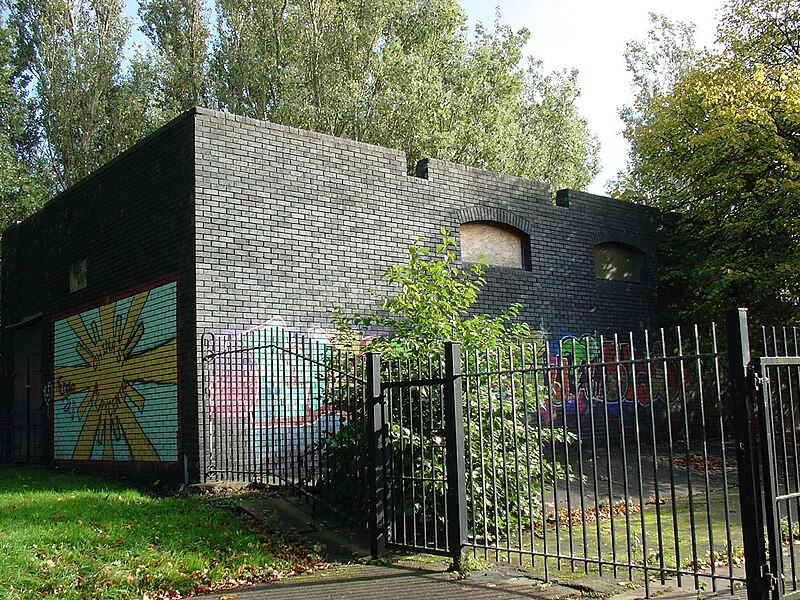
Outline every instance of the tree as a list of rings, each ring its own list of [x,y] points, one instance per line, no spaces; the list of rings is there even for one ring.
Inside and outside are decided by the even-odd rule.
[[[160,94],[164,105],[160,108],[177,113],[197,105],[205,106],[211,102],[211,82],[208,74],[210,31],[201,0],[144,0],[139,3],[138,13],[142,22],[141,29],[153,46],[159,62],[158,67]]]
[[[477,25],[473,41],[466,37],[465,16],[455,0],[374,0],[370,3],[332,0],[222,0],[217,3],[217,34],[213,54],[213,69],[218,105],[236,113],[402,150],[406,153],[410,171],[420,158],[433,157],[526,177],[543,178],[555,187],[565,185],[584,187],[597,174],[597,143],[576,109],[577,74],[545,76],[537,62],[527,72],[520,67],[528,30],[514,31],[496,21],[493,30]]]
[[[411,172],[420,158],[433,157],[549,182],[554,187],[583,187],[596,175],[598,146],[576,108],[578,93],[576,73],[544,74],[538,62],[526,70],[520,67],[528,31],[514,31],[496,21],[492,29],[477,25],[473,39],[467,38],[466,17],[455,0],[221,0],[215,2],[216,19],[207,18],[202,0],[143,0],[139,6],[140,27],[150,43],[131,54],[125,50],[132,24],[122,15],[123,0],[0,0],[9,22],[17,80],[30,105],[29,148],[12,140],[18,164],[48,165],[56,192],[74,183],[176,113],[198,103],[247,116],[403,150]]]
[[[388,268],[385,279],[395,285],[396,293],[383,299],[379,311],[369,315],[346,315],[337,309],[333,315],[339,339],[363,338],[367,333],[384,332],[368,342],[367,350],[381,353],[382,377],[385,381],[410,381],[443,377],[444,340],[459,341],[480,367],[470,373],[470,384],[465,387],[465,439],[471,459],[482,467],[467,471],[467,485],[476,500],[470,507],[475,536],[491,539],[507,528],[525,528],[542,517],[540,483],[570,476],[567,468],[543,456],[542,450],[551,441],[572,441],[576,438],[562,428],[535,428],[530,417],[535,408],[519,401],[509,389],[526,390],[521,397],[534,398],[545,397],[542,379],[513,365],[536,365],[535,346],[526,343],[532,334],[528,325],[516,321],[519,306],[512,306],[498,317],[473,313],[472,309],[484,281],[481,263],[465,268],[456,263],[456,241],[442,229],[442,241],[432,253],[420,243],[410,245],[408,262]],[[403,508],[407,514],[394,516],[394,527],[418,530],[408,524],[416,520],[421,526],[437,528],[444,536],[443,506],[438,521],[434,521],[435,510],[427,515],[416,510],[423,494],[431,505],[443,499],[443,455],[428,452],[444,427],[441,386],[418,384],[393,397],[388,435],[391,469],[424,483],[419,486],[401,486],[393,491],[403,497],[394,500],[394,506]],[[336,494],[347,488],[336,477],[354,477],[365,468],[364,414],[350,414],[349,426],[334,437],[322,440],[322,459],[334,468],[324,471],[321,489]]]
[[[26,82],[14,56],[11,44],[11,34],[0,16],[0,233],[9,225],[28,216],[42,204],[48,191],[48,186],[35,152],[35,140],[31,115],[31,105],[25,90]]]
[[[627,167],[606,184],[608,194],[633,201],[643,201],[656,205],[658,196],[654,196],[650,186],[636,180],[647,172],[647,168],[638,168],[641,156],[636,149],[636,131],[645,126],[653,116],[653,108],[662,96],[669,93],[681,78],[695,68],[703,54],[696,46],[694,23],[672,22],[662,14],[650,13],[649,17],[651,25],[645,40],[632,40],[626,43],[625,58],[627,69],[631,76],[634,102],[619,109],[619,115],[624,124],[623,134],[631,145]]]
[[[673,85],[655,91],[650,97],[640,97],[641,117],[626,123],[625,135],[632,144],[625,187],[617,188],[618,195],[633,197],[680,214],[671,243],[666,250],[666,264],[660,275],[661,291],[679,317],[699,319],[717,318],[725,307],[749,306],[756,321],[780,322],[800,318],[800,110],[800,65],[785,51],[777,61],[774,49],[798,44],[797,29],[769,17],[777,5],[785,16],[800,6],[796,0],[734,0],[729,3],[717,34],[721,51],[702,57],[690,68],[675,75]]]
[[[506,152],[502,170],[535,180],[548,182],[554,190],[565,188],[583,189],[591,183],[600,170],[598,155],[599,151],[599,142],[589,129],[587,121],[580,116],[576,102],[580,95],[577,70],[557,72],[545,75],[540,62],[532,60],[528,70],[525,88],[514,119],[519,130],[518,135],[512,138],[513,143],[510,151]]]
[[[142,69],[126,74],[122,71],[123,51],[131,27],[123,15],[122,0],[18,0],[8,5],[9,23],[14,31],[16,48],[26,60],[24,68],[33,83],[34,119],[39,130],[40,152],[48,162],[58,189],[64,189],[116,155],[150,129],[150,106],[152,91]],[[141,68],[147,63],[140,60],[132,62]]]

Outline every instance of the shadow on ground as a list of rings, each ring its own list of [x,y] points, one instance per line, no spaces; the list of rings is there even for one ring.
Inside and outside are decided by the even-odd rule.
[[[427,555],[391,555],[379,561],[370,561],[366,532],[354,529],[348,525],[346,519],[313,511],[311,505],[296,498],[264,495],[244,498],[237,503],[245,511],[295,534],[317,549],[330,563],[330,568],[250,588],[219,592],[207,597],[228,600],[269,600],[361,598],[401,600],[421,600],[460,597],[479,599],[524,598],[538,598],[549,600],[572,598],[611,598],[618,600],[632,600],[645,597],[645,589],[641,585],[594,574],[551,573],[551,580],[546,582],[529,568],[504,562],[470,561],[470,571],[459,574],[451,571],[449,559]],[[695,599],[699,596],[711,597],[715,594],[700,594],[691,587],[679,588],[675,582],[654,583],[650,583],[650,596],[673,600]],[[719,594],[731,598],[730,590],[724,590]],[[744,590],[737,590],[737,596],[744,597]]]

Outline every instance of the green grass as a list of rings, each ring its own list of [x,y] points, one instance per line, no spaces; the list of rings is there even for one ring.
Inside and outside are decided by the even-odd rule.
[[[534,550],[581,558],[595,559],[693,572],[727,574],[730,568],[741,570],[743,538],[735,493],[726,499],[733,504],[731,517],[726,519],[725,498],[723,490],[713,490],[706,499],[705,494],[677,497],[674,506],[669,498],[663,498],[658,506],[651,498],[640,511],[639,498],[616,502],[612,511],[607,501],[601,504],[601,516],[596,520],[594,502],[587,502],[588,517],[584,518],[579,504],[573,507],[571,528],[566,509],[560,512],[557,524],[555,513],[549,512],[547,526],[534,528],[533,545]],[[566,558],[561,560],[548,559],[548,565],[562,579],[571,579],[570,574],[597,573],[597,564]],[[531,548],[530,530],[511,535],[510,544],[501,538],[499,546]],[[543,561],[537,557],[532,574],[543,576]],[[642,571],[633,568],[634,579],[641,579]],[[728,527],[733,541],[732,548],[728,548]],[[623,577],[628,576],[628,568],[620,568]]]
[[[0,587],[9,599],[54,596],[60,598],[142,598],[145,593],[151,598],[165,598],[213,590],[232,585],[272,579],[314,561],[302,547],[290,544],[264,530],[257,522],[196,496],[153,497],[130,487],[94,477],[48,471],[43,468],[0,468]]]

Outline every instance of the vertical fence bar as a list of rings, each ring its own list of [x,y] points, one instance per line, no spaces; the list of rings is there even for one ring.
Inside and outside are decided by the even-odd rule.
[[[698,405],[700,412],[701,429],[700,433],[704,468],[703,472],[704,478],[704,494],[706,505],[706,519],[709,548],[708,560],[712,576],[712,591],[717,592],[716,570],[714,552],[714,532],[711,508],[711,494],[709,474],[709,460],[706,418],[704,380],[704,369],[701,354],[700,329],[695,325],[694,330],[696,361],[696,366],[698,385]]]
[[[737,464],[745,560],[745,570],[748,600],[766,600],[769,592],[764,585],[762,574],[766,565],[763,514],[758,493],[760,483],[756,469],[757,463],[757,448],[755,444],[754,417],[753,405],[748,396],[746,370],[750,362],[750,352],[747,313],[747,309],[741,308],[727,311],[726,318],[732,399],[734,404],[734,414],[737,448]]]
[[[201,388],[202,440],[200,445],[202,461],[201,468],[201,482],[207,482],[212,466],[211,452],[213,447],[212,438],[214,427],[210,422],[211,416],[211,383],[212,378],[207,371],[211,369],[213,365],[214,335],[209,333],[204,333],[201,337]]]
[[[380,362],[380,353],[367,353],[366,376],[367,383],[366,388],[368,415],[369,461],[370,475],[369,479],[370,491],[370,514],[369,527],[371,555],[374,559],[384,554],[387,534],[386,528],[384,499],[385,471],[386,426],[388,419],[381,385]]]
[[[449,550],[456,570],[461,570],[462,550],[466,542],[467,526],[465,464],[465,445],[463,411],[460,344],[455,342],[445,342],[445,387],[444,391],[445,407],[445,431],[447,484],[448,528],[447,533]]]
[[[645,510],[646,506],[645,502],[642,459],[642,444],[640,428],[640,410],[639,387],[637,377],[637,360],[633,332],[629,332],[630,364],[629,383],[633,405],[634,433],[634,439],[636,446],[636,464],[641,532],[640,542],[642,550],[642,562],[645,568],[643,570],[646,597],[650,598],[650,580],[647,568],[648,562],[648,543]]]
[[[724,500],[725,522],[725,527],[727,543],[726,556],[728,565],[727,572],[730,590],[734,591],[733,572],[733,542],[731,526],[730,491],[727,472],[728,464],[728,459],[726,447],[727,437],[721,402],[722,397],[722,390],[720,372],[720,363],[719,348],[717,340],[717,325],[712,322],[712,350],[714,355],[715,395],[717,402],[718,420],[721,444],[722,476],[723,483],[722,487]]]
[[[780,524],[780,508],[776,500],[778,480],[778,469],[775,442],[775,426],[772,406],[773,388],[770,381],[769,372],[769,367],[763,368],[759,359],[755,359],[756,367],[762,374],[764,389],[761,395],[759,408],[763,414],[759,415],[758,420],[762,454],[762,471],[764,498],[764,517],[768,534],[768,557],[769,571],[773,574],[771,594],[774,600],[780,600],[784,593],[782,576],[783,572],[782,536]],[[780,395],[779,388],[774,391]],[[779,367],[773,367],[774,371]]]
[[[656,521],[657,547],[659,566],[659,576],[661,583],[665,584],[664,546],[662,512],[661,508],[660,481],[658,464],[659,458],[658,440],[656,422],[656,403],[653,393],[653,380],[650,332],[644,331],[644,346],[646,371],[647,395],[650,419],[650,429],[649,433],[652,443],[653,500],[656,513]],[[644,506],[641,513],[644,514]]]

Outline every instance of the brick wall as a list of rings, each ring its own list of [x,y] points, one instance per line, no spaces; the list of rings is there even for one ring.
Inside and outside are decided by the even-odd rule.
[[[103,469],[146,470],[148,477],[163,474],[183,478],[182,455],[196,455],[196,364],[194,315],[193,206],[193,117],[187,113],[49,202],[36,216],[9,229],[3,236],[3,266],[2,312],[6,398],[14,400],[13,382],[21,367],[14,357],[15,333],[38,321],[41,325],[41,389],[35,391],[34,411],[43,400],[55,429],[46,434],[44,455],[71,464]],[[114,402],[120,395],[128,399],[115,405],[115,423],[104,417],[98,407],[101,400]],[[178,405],[178,390],[193,399]]]
[[[392,292],[382,278],[387,266],[405,262],[407,246],[419,237],[432,248],[444,226],[457,236],[461,222],[496,221],[527,234],[530,270],[490,267],[478,310],[497,313],[514,301],[522,304],[521,318],[550,332],[607,332],[652,326],[653,306],[646,286],[660,232],[657,211],[579,192],[560,192],[556,203],[543,184],[435,160],[424,161],[417,176],[408,175],[402,152],[197,108],[184,114],[49,203],[40,213],[3,235],[2,323],[6,415],[12,410],[15,375],[15,332],[41,331],[41,399],[49,400],[50,420],[57,425],[44,454],[68,462],[183,477],[183,455],[192,480],[199,474],[198,403],[198,334],[255,327],[279,316],[294,331],[329,326],[331,308],[363,312],[376,308],[379,297]],[[635,246],[645,252],[644,284],[596,279],[593,246],[610,241]],[[102,393],[113,397],[123,383],[127,406],[111,440],[104,432],[109,423],[93,415],[81,389],[94,389],[93,372],[119,373],[113,355],[125,355],[133,387],[110,376],[98,380]],[[140,321],[144,329],[140,337],[132,328]]]
[[[652,324],[653,310],[647,284],[659,235],[659,214],[652,209],[580,192],[562,192],[555,204],[546,185],[433,159],[421,166],[428,178],[407,175],[402,152],[202,109],[196,116],[198,330],[242,329],[281,315],[292,329],[329,325],[329,312],[336,304],[350,311],[368,311],[376,306],[375,297],[391,292],[381,278],[388,266],[406,261],[406,248],[417,236],[434,246],[442,226],[457,234],[460,223],[476,220],[497,220],[529,234],[531,271],[499,267],[491,268],[478,309],[495,314],[514,301],[523,304],[521,317],[537,328],[578,333],[639,329]],[[645,282],[640,284],[595,279],[593,245],[609,241],[633,245],[646,253]]]

